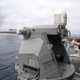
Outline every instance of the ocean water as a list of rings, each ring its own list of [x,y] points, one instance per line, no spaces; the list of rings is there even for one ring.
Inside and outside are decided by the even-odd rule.
[[[10,33],[4,34],[6,33],[0,33],[0,80],[16,80],[16,75],[15,68],[16,56],[18,52],[18,40],[19,42],[17,35],[15,34],[8,34]]]

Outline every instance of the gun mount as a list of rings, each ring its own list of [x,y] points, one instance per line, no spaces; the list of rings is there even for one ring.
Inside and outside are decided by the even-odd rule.
[[[28,30],[31,31],[31,35],[28,39],[24,38],[21,43],[21,45],[18,56],[16,57],[18,57],[17,62],[19,69],[17,70],[18,72],[18,78],[22,77],[20,76],[24,77],[24,75],[27,80],[28,80],[28,77],[31,80],[41,80],[45,79],[49,80],[47,79],[59,80],[67,78],[71,76],[74,72],[74,68],[73,66],[70,62],[68,55],[66,51],[63,43],[62,42],[62,38],[60,34],[59,33],[58,35],[57,28],[50,29],[46,28],[48,29],[35,29],[34,31],[32,30]],[[20,72],[19,70],[20,68]],[[23,78],[22,80],[24,80]]]
[[[61,19],[63,21],[58,20],[59,22],[60,23],[56,22],[57,25],[56,25],[51,28],[50,29],[50,25],[45,28],[28,29],[25,29],[25,28],[21,31],[20,32],[23,36],[23,38],[21,42],[21,44],[17,58],[17,65],[16,63],[17,67],[16,68],[18,73],[18,77],[16,77],[20,80],[45,80],[43,79],[48,80],[65,80],[63,79],[69,80],[69,78],[73,75],[75,70],[73,65],[70,62],[69,57],[64,46],[63,41],[62,43],[62,38],[66,37],[68,33],[67,29],[65,28],[67,20],[67,17],[64,17],[67,15],[63,15],[65,16],[62,16],[63,20]],[[58,16],[57,18],[59,18]]]

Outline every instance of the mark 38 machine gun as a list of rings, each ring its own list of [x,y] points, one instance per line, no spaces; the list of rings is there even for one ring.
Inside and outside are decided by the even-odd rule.
[[[17,79],[20,80],[66,80],[64,79],[69,80],[69,78],[73,75],[75,70],[74,71],[74,66],[71,64],[67,53],[63,43],[62,40],[63,36],[64,38],[63,32],[67,31],[65,29],[65,25],[67,24],[58,24],[60,25],[55,25],[58,27],[53,26],[51,29],[49,25],[47,28],[43,28],[27,29],[27,28],[22,30],[22,31],[19,32],[23,35],[23,38],[21,42],[21,44],[18,55],[17,56],[16,71],[17,69]],[[67,32],[66,35],[64,36],[67,36]],[[67,15],[62,16],[65,17],[65,16]],[[63,30],[65,31],[62,31]]]

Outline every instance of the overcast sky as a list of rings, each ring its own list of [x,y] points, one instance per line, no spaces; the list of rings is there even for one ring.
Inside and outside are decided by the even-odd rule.
[[[0,0],[0,23],[1,27],[5,27],[5,29],[8,28],[12,27],[14,28],[18,27],[27,26],[40,25],[38,24],[42,25],[45,24],[43,25],[48,24],[54,24],[54,19],[53,17],[55,10],[62,9],[66,11],[68,15],[68,22],[67,27],[73,32],[78,33],[80,30],[80,9],[79,11],[80,5],[80,0]]]

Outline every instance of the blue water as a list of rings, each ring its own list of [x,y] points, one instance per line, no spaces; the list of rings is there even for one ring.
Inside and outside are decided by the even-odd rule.
[[[0,80],[16,80],[15,66],[17,51],[18,53],[18,40],[19,42],[17,35],[15,34],[10,34],[6,33],[8,34],[1,33],[0,36]]]

